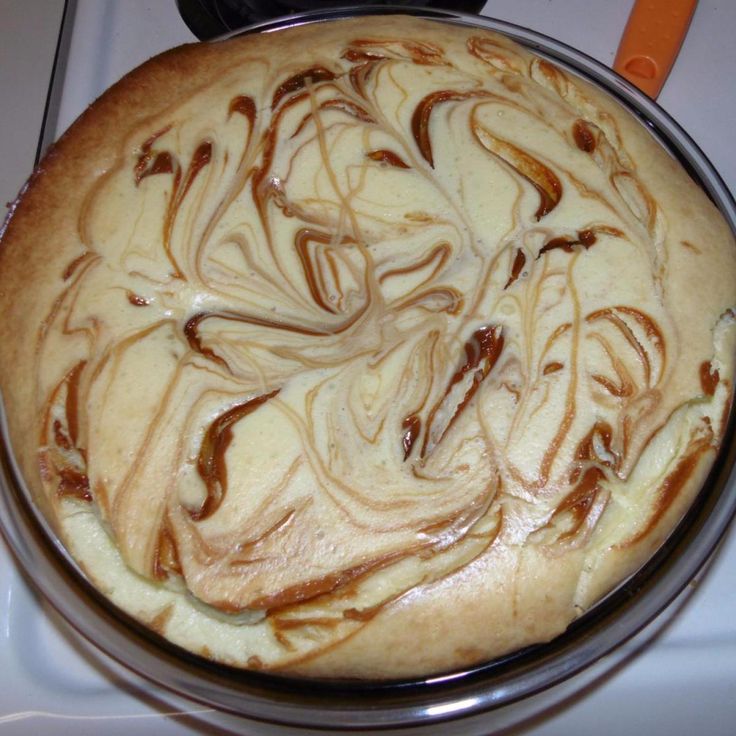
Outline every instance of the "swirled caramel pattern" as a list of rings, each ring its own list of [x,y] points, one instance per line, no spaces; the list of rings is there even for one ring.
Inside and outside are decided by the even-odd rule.
[[[679,244],[672,216],[628,146],[633,123],[580,81],[496,35],[394,19],[349,25],[341,33],[312,29],[285,54],[247,37],[222,46],[242,61],[202,77],[201,87],[121,133],[116,162],[91,182],[77,220],[77,249],[66,261],[34,347],[38,416],[38,461],[46,492],[60,510],[70,545],[99,580],[111,598],[177,642],[221,661],[263,667],[380,677],[462,665],[553,635],[641,562],[641,541],[657,545],[697,488],[718,444],[731,395],[732,284],[685,323],[676,292],[685,257],[698,264],[707,257]],[[338,658],[402,610],[415,610],[422,641],[405,645],[403,664],[361,665],[359,654]],[[436,659],[413,658],[412,649],[432,649],[431,616],[446,628],[454,617],[451,582],[457,581],[460,612],[473,603],[463,586],[477,590],[479,608],[504,635],[473,633],[465,649],[454,643]],[[733,273],[733,253],[722,258],[726,281]],[[533,622],[519,612],[534,594]],[[494,610],[488,594],[505,602]]]

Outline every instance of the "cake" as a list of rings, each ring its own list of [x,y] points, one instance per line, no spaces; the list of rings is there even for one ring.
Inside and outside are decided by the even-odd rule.
[[[698,495],[721,443],[732,396],[736,249],[728,225],[700,188],[635,118],[601,90],[502,37],[476,28],[392,15],[328,22],[173,49],[141,65],[99,98],[52,148],[8,214],[0,247],[1,378],[11,444],[32,496],[88,579],[117,607],[178,646],[224,665],[315,678],[401,679],[459,670],[553,638],[651,558]]]

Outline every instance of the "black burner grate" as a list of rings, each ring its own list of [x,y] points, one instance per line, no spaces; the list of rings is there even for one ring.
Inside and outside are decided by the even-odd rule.
[[[400,5],[417,7],[439,8],[454,11],[479,13],[485,4],[485,0],[372,0],[354,3],[349,0],[176,0],[179,11],[187,26],[201,40],[208,40],[253,23],[265,21],[291,13],[312,10],[323,10],[352,4],[363,5]]]

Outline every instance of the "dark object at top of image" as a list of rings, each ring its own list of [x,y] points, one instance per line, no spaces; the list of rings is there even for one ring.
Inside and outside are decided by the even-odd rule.
[[[208,40],[253,23],[263,22],[273,18],[299,12],[329,9],[353,4],[362,5],[400,5],[412,7],[436,8],[464,12],[480,12],[486,0],[374,0],[352,3],[348,0],[176,0],[179,11],[188,28],[201,40]]]

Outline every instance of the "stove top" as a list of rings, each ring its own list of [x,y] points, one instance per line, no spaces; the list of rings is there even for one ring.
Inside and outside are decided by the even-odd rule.
[[[730,736],[736,715],[736,591],[730,580],[736,570],[736,534],[732,531],[696,584],[691,585],[668,611],[666,626],[646,630],[624,647],[625,658],[612,669],[602,662],[598,678],[578,689],[553,708],[505,733],[551,736],[584,733],[704,734]],[[34,594],[17,570],[5,544],[0,537],[0,666],[4,674],[0,695],[0,732],[5,734],[156,734],[160,736],[241,732],[251,734],[277,733],[270,726],[231,722],[202,707],[180,700],[136,678],[87,644]],[[47,141],[55,138],[107,86],[156,52],[195,39],[171,0],[67,0],[66,20],[47,123]],[[736,3],[701,0],[680,56],[658,102],[680,122],[713,161],[732,191],[736,190],[736,146],[724,144],[732,140],[736,103],[730,72],[736,65],[736,47],[730,36],[736,25]],[[604,0],[496,0],[487,4],[483,13],[558,37],[610,66],[632,2],[612,3]],[[493,715],[488,718],[488,734],[494,730]],[[24,0],[10,0],[21,7]]]

